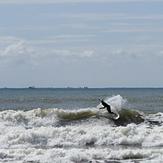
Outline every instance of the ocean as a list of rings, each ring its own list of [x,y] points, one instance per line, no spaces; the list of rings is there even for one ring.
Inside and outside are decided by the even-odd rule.
[[[4,88],[0,90],[0,162],[5,163],[72,163],[163,163],[163,89],[161,88],[27,88],[17,89]],[[118,113],[120,117],[116,119],[104,109],[99,109],[100,103],[99,99],[106,99]]]

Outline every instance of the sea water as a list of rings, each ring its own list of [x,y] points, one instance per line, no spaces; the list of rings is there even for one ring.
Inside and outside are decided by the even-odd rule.
[[[153,89],[149,88],[139,89],[126,88],[90,89],[73,89],[69,88],[61,89],[50,88],[46,89],[30,88],[32,89],[0,89],[0,162],[11,163],[9,162],[20,163],[84,163],[88,162],[97,163],[134,163],[159,163],[163,162],[163,89],[157,88]],[[111,118],[107,117],[107,111],[98,111],[99,99],[107,98],[114,99],[113,103],[116,107],[118,106],[120,117],[119,121],[116,121]]]

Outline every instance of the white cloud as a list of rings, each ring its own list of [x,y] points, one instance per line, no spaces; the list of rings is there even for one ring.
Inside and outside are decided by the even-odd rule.
[[[50,4],[65,3],[122,3],[131,2],[129,3],[136,2],[162,2],[162,0],[45,0],[47,1],[43,0],[27,0],[29,1],[25,0],[0,0],[0,3],[3,4],[45,4],[52,3]]]
[[[136,14],[138,15],[130,14],[122,13],[122,12],[120,13],[116,12],[118,13],[83,13],[69,14],[71,13],[61,14],[57,15],[57,16],[61,17],[78,19],[91,20],[97,20],[95,21],[100,20],[162,20],[163,18],[163,14]],[[50,15],[46,13],[47,14],[43,14],[43,15],[51,17],[54,17],[55,15]]]
[[[161,20],[163,20],[163,14],[154,13],[150,14],[143,13],[139,13],[133,14],[135,13],[117,12],[100,13],[94,12],[89,12],[71,13],[67,12],[69,13],[60,13],[56,14],[46,13],[41,13],[40,16],[52,19],[57,19],[57,18],[69,20],[70,19],[71,21],[66,23],[62,23],[58,24],[62,27],[65,26],[75,27],[73,26],[76,25],[76,27],[83,28],[88,28],[91,22],[94,21],[96,22],[100,21],[100,23],[104,21],[113,21],[110,23],[123,26],[126,25],[130,25],[130,22],[125,22],[128,21],[132,21],[132,25],[133,24],[133,20],[138,21],[144,20],[149,22],[153,20],[154,21],[158,22]],[[143,22],[139,22],[139,24],[140,25],[144,24]],[[121,22],[119,21],[122,20]],[[138,22],[134,22],[137,23],[138,23]],[[75,23],[76,22],[78,23]]]
[[[62,61],[68,61],[75,60],[86,59],[94,57],[94,50],[89,48],[65,48],[67,47],[59,48],[47,47],[46,45],[39,47],[41,46],[37,46],[37,44],[33,44],[29,41],[23,40],[17,38],[11,37],[1,37],[0,40],[0,46],[3,41],[1,40],[6,40],[5,44],[0,48],[0,62],[11,63],[20,63],[18,64],[24,63],[28,64],[37,65],[41,62],[41,63],[47,60],[51,60],[51,61],[55,60],[62,59]]]
[[[28,50],[26,47],[24,42],[17,42],[19,43],[12,44],[6,47],[3,51],[2,53],[1,51],[1,57],[7,57],[16,56],[20,56],[29,51]]]
[[[163,53],[162,50],[162,46],[132,45],[128,46],[127,44],[126,46],[120,45],[102,45],[95,47],[84,46],[80,47],[66,47],[62,46],[62,47],[47,46],[47,44],[41,44],[41,46],[38,45],[40,44],[36,44],[31,41],[24,40],[12,37],[2,37],[4,38],[0,38],[0,63],[5,62],[5,63],[24,64],[29,64],[35,66],[43,64],[46,62],[52,62],[58,63],[61,61],[67,62],[86,61],[100,62],[107,63],[109,60],[109,63],[124,62],[131,60],[151,60],[151,62],[154,58],[158,58],[161,57]],[[6,40],[5,45],[4,47],[1,46],[2,40]],[[68,38],[70,37],[72,36],[68,36]]]
[[[162,33],[163,31],[163,29],[161,28],[156,27],[158,28],[155,27],[141,27],[137,28],[133,27],[134,28],[130,28],[126,27],[128,28],[125,28],[121,29],[123,28],[108,29],[101,31],[105,33],[105,32],[108,33],[115,33],[113,32],[118,33],[140,33],[143,32],[141,33],[147,32],[151,32]]]
[[[0,51],[0,62],[4,62],[5,64],[12,63],[18,64],[31,63],[33,62],[32,59],[34,52],[34,51],[28,44],[25,40],[17,39],[19,38],[9,37],[1,37],[0,40],[0,45],[2,45],[2,40],[5,40],[5,42],[3,42],[3,46],[1,46]]]
[[[74,59],[91,58],[94,57],[95,53],[94,50],[90,49],[73,48],[74,49],[53,49],[51,55],[56,56],[63,59],[67,59],[65,60],[70,59],[71,61],[71,59],[75,60]]]
[[[24,40],[14,37],[10,36],[0,36],[0,45],[9,45],[14,43],[18,43],[19,42]]]
[[[127,32],[131,33],[146,32],[163,32],[162,24],[163,18],[163,14],[158,14],[150,13],[152,14],[140,13],[142,14],[125,13],[121,12],[117,13],[96,13],[92,12],[80,13],[62,13],[54,14],[45,12],[47,13],[40,13],[39,16],[44,18],[43,19],[43,20],[48,18],[49,20],[54,22],[59,19],[59,20],[63,20],[58,23],[48,25],[45,23],[40,25],[36,24],[26,25],[22,26],[18,25],[13,27],[14,26],[6,26],[0,27],[0,30],[7,32],[15,30],[17,33],[21,33],[22,31],[28,33],[41,33],[45,31],[51,33],[49,32],[54,32],[63,33],[68,31],[71,34],[55,36],[57,37],[54,38],[58,40],[64,39],[65,41],[69,39],[76,41],[78,38],[79,42],[81,40],[85,41],[89,38],[93,37],[98,34],[102,31],[110,32],[122,32],[127,33]],[[83,31],[81,32],[86,34],[82,36],[78,30],[82,30]],[[75,30],[76,34],[72,35],[72,34]],[[49,42],[54,40],[55,39],[50,40],[49,38]]]
[[[3,40],[7,40],[6,41],[5,47],[1,48],[1,43],[0,46],[0,60],[1,76],[6,74],[10,76],[9,80],[13,85],[13,77],[11,72],[17,73],[18,78],[16,79],[19,84],[19,80],[28,84],[29,78],[39,84],[40,80],[49,83],[50,80],[57,84],[56,75],[58,79],[58,87],[61,82],[65,81],[65,85],[67,85],[67,78],[71,81],[75,80],[76,76],[78,76],[78,83],[79,83],[88,79],[92,81],[90,85],[99,78],[104,79],[103,83],[112,81],[108,78],[105,78],[104,74],[108,73],[113,79],[113,83],[117,80],[121,82],[123,76],[122,72],[125,73],[125,77],[129,76],[128,79],[130,79],[135,72],[142,71],[145,65],[148,69],[141,74],[144,76],[144,73],[150,71],[154,66],[155,70],[162,68],[162,60],[162,47],[153,47],[142,45],[132,45],[127,46],[119,45],[114,46],[110,45],[106,46],[86,47],[74,47],[68,48],[64,46],[55,48],[56,47],[50,47],[46,45],[42,45],[41,47],[31,43],[29,44],[30,40],[25,40],[12,37],[3,37]],[[100,76],[96,77],[98,73]],[[25,76],[27,72],[28,76]],[[114,78],[115,76],[118,78]]]
[[[161,52],[162,47],[153,47],[142,45],[134,45],[126,46],[116,45],[116,47],[111,46],[105,47],[104,47],[101,49],[98,48],[96,52],[97,53],[100,55],[96,57],[99,59],[99,62],[102,61],[106,63],[108,62],[110,63],[108,64],[113,63],[113,65],[116,65],[118,61],[118,63],[125,63],[127,64],[129,62],[147,62],[149,63],[154,62],[159,60],[162,55],[161,56],[162,50]]]

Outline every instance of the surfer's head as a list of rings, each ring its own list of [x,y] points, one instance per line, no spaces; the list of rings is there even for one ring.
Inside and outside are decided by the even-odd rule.
[[[107,108],[110,108],[110,105],[107,103],[102,99],[103,100],[100,100],[102,105]]]

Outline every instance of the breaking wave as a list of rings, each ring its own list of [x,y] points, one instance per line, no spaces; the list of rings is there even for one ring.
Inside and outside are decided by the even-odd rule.
[[[137,162],[158,162],[162,161],[163,149],[162,150],[163,142],[163,133],[162,135],[163,127],[163,113],[149,114],[148,115],[135,110],[126,109],[121,106],[119,110],[120,119],[116,120],[112,119],[106,111],[99,112],[98,108],[85,108],[77,110],[49,109],[42,109],[40,108],[28,111],[20,111],[6,110],[0,112],[0,162],[14,162],[27,163],[31,162],[46,163],[58,162],[64,163],[91,162],[98,162],[102,163],[107,162]]]
[[[59,123],[65,122],[65,124],[69,122],[73,122],[77,124],[83,119],[83,123],[89,121],[93,120],[92,121],[100,119],[102,121],[104,117],[107,120],[111,123],[110,125],[113,123],[117,125],[126,125],[130,123],[134,123],[138,124],[144,121],[145,120],[143,114],[139,112],[134,110],[122,109],[119,113],[120,117],[118,120],[114,120],[108,113],[107,111],[99,112],[99,110],[95,108],[91,108],[69,111],[70,110],[56,109],[43,109],[39,108],[29,111],[17,111],[9,110],[0,112],[0,119],[1,123],[7,123],[13,125],[23,125],[27,127],[40,126],[48,126],[50,125],[55,126],[59,125]]]

